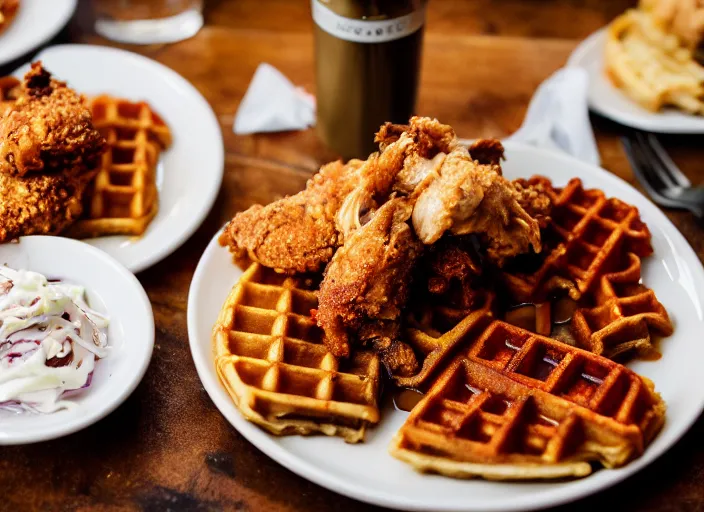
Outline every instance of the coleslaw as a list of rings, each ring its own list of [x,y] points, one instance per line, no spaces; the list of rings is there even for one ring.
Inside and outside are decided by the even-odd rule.
[[[27,411],[49,413],[77,405],[68,398],[75,392],[90,386],[96,361],[106,356],[108,351],[106,329],[110,319],[87,306],[84,287],[59,281],[51,281],[41,274],[25,270],[15,270],[0,264],[0,409],[18,412]]]

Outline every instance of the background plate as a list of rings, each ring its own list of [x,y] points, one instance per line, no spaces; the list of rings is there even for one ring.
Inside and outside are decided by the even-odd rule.
[[[628,97],[608,80],[604,72],[604,47],[608,29],[603,28],[590,36],[581,43],[569,58],[568,65],[578,66],[587,70],[590,80],[588,95],[589,105],[592,110],[621,124],[646,131],[658,133],[687,133],[691,134],[704,133],[704,116],[696,116],[672,109],[654,113],[643,108]]]
[[[292,436],[279,438],[268,434],[243,418],[218,380],[213,363],[211,331],[225,298],[241,273],[232,263],[228,250],[219,246],[215,237],[206,250],[196,270],[189,293],[188,308],[188,329],[192,354],[201,380],[215,404],[231,424],[259,449],[286,467],[308,479],[332,490],[366,502],[409,510],[482,511],[526,510],[560,504],[595,492],[620,481],[647,465],[676,442],[698,417],[704,404],[704,374],[701,370],[704,348],[700,334],[704,329],[703,295],[704,291],[704,269],[690,246],[662,212],[632,187],[612,174],[564,155],[507,141],[504,174],[511,179],[539,174],[549,177],[557,185],[563,185],[573,176],[580,176],[588,188],[595,187],[637,206],[651,231],[655,254],[643,261],[643,281],[653,289],[670,314],[675,326],[675,333],[661,343],[663,356],[659,361],[637,362],[630,367],[654,381],[668,407],[665,427],[641,458],[618,470],[601,470],[582,480],[550,483],[504,483],[479,480],[456,480],[440,476],[419,474],[387,453],[390,440],[408,415],[386,404],[380,425],[370,430],[365,444],[351,446],[338,438]]]
[[[65,81],[79,92],[88,95],[106,93],[136,101],[145,100],[164,119],[172,132],[173,145],[161,155],[157,183],[159,194],[159,210],[142,237],[114,236],[89,239],[85,241],[107,252],[134,273],[138,272],[161,260],[180,246],[200,225],[210,210],[220,188],[224,169],[224,151],[221,131],[215,115],[206,100],[188,81],[169,68],[148,58],[126,51],[104,47],[85,45],[62,45],[46,49],[36,57],[58,79]],[[28,69],[28,64],[14,72],[21,76]]]
[[[4,65],[30,52],[52,38],[64,27],[71,17],[77,5],[77,0],[20,0],[19,9],[13,21],[0,35],[0,65]]]

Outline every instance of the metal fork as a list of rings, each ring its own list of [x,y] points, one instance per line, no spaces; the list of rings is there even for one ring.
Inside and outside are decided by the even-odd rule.
[[[704,220],[704,187],[692,187],[691,183],[671,159],[654,134],[635,131],[621,139],[626,153],[637,179],[656,203],[665,207],[689,210],[700,220]]]

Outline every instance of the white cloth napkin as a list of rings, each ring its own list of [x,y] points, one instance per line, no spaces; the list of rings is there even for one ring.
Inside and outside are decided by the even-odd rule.
[[[578,67],[567,67],[559,70],[539,86],[531,101],[524,121],[521,127],[507,139],[522,142],[549,149],[563,151],[579,159],[596,165],[600,164],[599,153],[589,119],[587,99],[588,77],[586,70]]]
[[[258,67],[246,93],[241,102],[235,117],[234,130],[235,134],[246,134],[266,132],[275,132],[305,129],[315,123],[316,102],[314,97],[295,85],[274,67],[266,63],[262,63]]]

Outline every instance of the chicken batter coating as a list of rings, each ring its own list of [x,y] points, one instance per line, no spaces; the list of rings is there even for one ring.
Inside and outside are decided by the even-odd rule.
[[[40,62],[35,62],[25,77],[23,89],[12,108],[5,112],[0,122],[0,173],[21,177],[34,172],[61,172],[77,174],[96,167],[106,147],[105,140],[92,123],[92,117],[82,98],[62,82],[52,79],[50,74],[42,68]]]
[[[60,175],[31,175],[25,178],[20,178],[0,173],[0,242],[16,239],[20,236],[33,235],[51,235],[60,233],[80,216],[82,209],[81,196],[88,182],[84,177],[75,177]]]
[[[422,250],[422,245],[418,240],[407,222],[411,214],[411,205],[404,199],[396,198],[388,201],[378,210],[367,224],[355,232],[336,253],[326,270],[319,294],[319,304],[316,317],[319,325],[324,330],[326,347],[337,357],[349,357],[352,342],[371,343],[379,353],[391,372],[396,375],[408,375],[415,371],[417,363],[411,350],[399,342],[400,317],[409,295],[411,276],[416,261]]]
[[[345,165],[338,161],[325,165],[308,183],[306,189],[299,193],[264,206],[255,205],[237,215],[229,222],[219,240],[221,245],[228,246],[236,258],[247,257],[268,267],[287,273],[318,272],[330,260],[339,244],[338,231],[335,224],[335,216],[343,200],[353,188],[363,162],[355,160]]]
[[[61,232],[79,217],[82,211],[82,195],[106,147],[106,141],[93,126],[90,112],[77,94],[62,83],[52,79],[39,63],[35,63],[25,77],[23,87],[14,87],[12,80],[2,83],[4,99],[0,116],[0,242],[11,240],[23,235],[42,234],[53,235]]]

